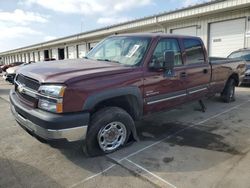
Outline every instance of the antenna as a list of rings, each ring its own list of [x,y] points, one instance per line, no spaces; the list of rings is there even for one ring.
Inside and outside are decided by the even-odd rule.
[[[81,34],[83,31],[83,21],[81,21]]]

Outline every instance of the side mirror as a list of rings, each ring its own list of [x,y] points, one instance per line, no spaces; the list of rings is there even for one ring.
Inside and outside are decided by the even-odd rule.
[[[175,55],[174,51],[165,51],[164,54],[164,68],[168,71],[172,71],[174,69],[175,59]]]

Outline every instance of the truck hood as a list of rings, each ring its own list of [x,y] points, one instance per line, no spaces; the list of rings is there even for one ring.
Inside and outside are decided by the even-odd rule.
[[[79,81],[85,79],[90,79],[94,77],[103,76],[113,74],[118,74],[126,72],[131,71],[131,67],[128,67],[115,63],[103,61],[98,61],[86,59],[75,59],[73,60],[68,60],[52,61],[35,63],[28,66],[23,66],[22,68],[18,69],[17,74],[21,74],[28,77],[38,80],[41,83],[62,83],[67,84],[67,83]]]

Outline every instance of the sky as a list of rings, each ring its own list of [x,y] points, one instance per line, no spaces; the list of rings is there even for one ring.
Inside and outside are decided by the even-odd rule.
[[[0,0],[0,52],[6,51],[34,44],[51,40],[58,38],[107,26],[128,21],[135,19],[181,8],[199,3],[205,2],[207,0],[124,0]]]

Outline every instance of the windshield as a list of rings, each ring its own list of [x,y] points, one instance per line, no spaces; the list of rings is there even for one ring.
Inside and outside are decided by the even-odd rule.
[[[100,43],[87,54],[86,58],[91,59],[102,61],[108,61],[118,63],[129,66],[135,66],[140,64],[149,45],[150,39],[151,38],[143,37],[142,37],[120,36],[114,36],[116,37],[111,37],[106,39]]]
[[[239,58],[246,61],[250,61],[250,51],[243,51],[239,52],[234,52],[227,57],[229,58],[233,58],[231,59]]]

